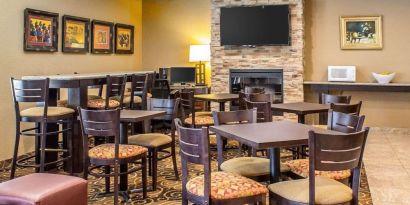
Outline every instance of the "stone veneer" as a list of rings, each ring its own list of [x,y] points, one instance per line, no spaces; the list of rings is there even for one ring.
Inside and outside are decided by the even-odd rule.
[[[294,102],[303,101],[303,71],[304,49],[304,21],[303,16],[304,4],[303,0],[212,0],[211,41],[212,93],[229,92],[229,69],[234,68],[240,69],[261,68],[279,68],[283,69],[284,81],[284,102]],[[235,47],[225,48],[220,45],[220,7],[239,6],[276,5],[289,4],[291,15],[291,46],[259,46],[255,48]]]

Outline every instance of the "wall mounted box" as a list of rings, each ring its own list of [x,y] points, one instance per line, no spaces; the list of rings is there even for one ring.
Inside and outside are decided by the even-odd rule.
[[[356,66],[328,66],[328,81],[341,82],[355,82],[356,80]]]

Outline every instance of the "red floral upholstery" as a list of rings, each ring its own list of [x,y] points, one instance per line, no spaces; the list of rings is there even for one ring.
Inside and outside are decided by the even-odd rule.
[[[104,144],[91,148],[89,151],[89,156],[90,158],[101,159],[114,159],[115,149],[115,144]],[[148,151],[147,148],[135,145],[125,145],[121,144],[120,146],[119,144],[119,158],[127,158],[140,155]]]
[[[86,105],[90,108],[97,109],[104,109],[105,107],[105,99],[91,99],[93,100],[88,100],[88,104]],[[110,99],[109,102],[109,108],[115,108],[120,106],[120,103],[118,101]]]
[[[199,116],[195,116],[195,125],[198,126],[207,126],[215,124],[214,123],[213,118],[214,117],[205,115],[201,115]],[[192,123],[192,117],[189,117],[185,119],[184,123],[187,124],[191,125]]]
[[[267,188],[263,185],[257,182],[245,177],[241,176],[237,174],[226,172],[211,172],[211,184],[210,197],[213,199],[232,199],[258,195],[267,193]],[[188,192],[197,196],[204,196],[204,175],[190,179],[186,185],[186,187]]]
[[[296,160],[291,160],[284,163],[289,166],[291,171],[292,172],[305,178],[308,178],[309,174],[309,160],[307,159],[300,159]],[[341,180],[349,178],[351,176],[351,172],[350,170],[336,171],[317,171],[316,169],[315,174],[317,176],[321,176],[336,180]]]

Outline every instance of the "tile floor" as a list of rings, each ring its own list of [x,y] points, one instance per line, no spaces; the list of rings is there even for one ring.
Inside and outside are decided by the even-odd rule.
[[[410,136],[407,131],[401,132],[388,132],[383,130],[373,129],[369,136],[365,150],[364,158],[364,162],[366,169],[367,177],[374,205],[410,205]]]

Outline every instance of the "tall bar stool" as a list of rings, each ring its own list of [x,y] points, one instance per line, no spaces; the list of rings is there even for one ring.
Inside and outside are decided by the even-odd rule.
[[[11,77],[11,84],[16,117],[16,138],[11,169],[10,179],[14,179],[16,168],[17,166],[26,167],[35,167],[41,172],[45,172],[45,166],[53,164],[57,164],[66,161],[68,162],[67,169],[72,174],[72,124],[75,111],[72,109],[64,107],[52,107],[48,106],[49,90],[49,79],[35,80],[18,80]],[[26,136],[33,136],[36,138],[36,142],[40,142],[39,155],[39,163],[35,162],[33,163],[28,161],[36,156],[38,153],[36,150],[36,155],[18,159],[18,151],[21,135]],[[46,139],[47,135],[54,135],[57,134],[65,134],[66,147],[50,149],[46,148]],[[60,152],[65,153],[65,156],[55,161],[45,162],[45,152]],[[47,132],[47,123],[56,123],[64,125],[62,130]],[[33,107],[20,110],[20,103],[34,103],[41,104],[41,107]],[[37,125],[33,128],[21,130],[21,122],[36,123]]]
[[[107,79],[106,94],[104,99],[89,99],[87,105],[88,108],[93,109],[99,110],[104,109],[109,109],[122,108],[124,96],[124,93],[127,77],[126,75],[122,76],[113,76],[107,75]]]
[[[143,74],[137,75],[133,74],[131,77],[131,85],[130,92],[125,93],[123,103],[128,107],[131,109],[136,110],[134,109],[146,110],[147,108],[148,80],[148,74]]]
[[[120,109],[106,110],[87,110],[79,108],[81,125],[83,136],[84,162],[84,179],[87,179],[89,174],[96,177],[105,177],[105,186],[106,192],[103,194],[111,194],[110,189],[110,177],[114,177],[114,204],[118,204],[118,197],[120,193],[118,184],[120,175],[127,175],[137,171],[142,170],[142,180],[143,198],[146,198],[147,193],[146,184],[146,169],[147,149],[141,146],[133,145],[120,144]],[[114,137],[114,143],[106,143],[95,146],[89,149],[89,137]],[[127,163],[140,164],[124,172],[120,173],[119,165],[124,164],[129,164]],[[122,192],[122,193],[126,199],[127,193]]]

